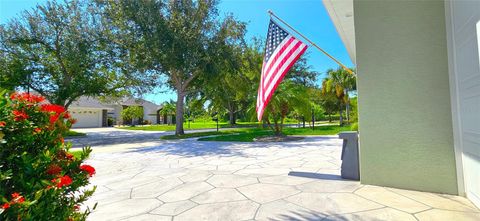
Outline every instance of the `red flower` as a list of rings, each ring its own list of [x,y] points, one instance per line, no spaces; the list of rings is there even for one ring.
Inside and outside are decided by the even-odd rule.
[[[24,112],[23,111],[13,110],[12,114],[13,113],[15,115],[14,120],[17,121],[21,121],[27,119],[28,119],[29,116]]]
[[[54,124],[57,121],[61,114],[65,112],[65,108],[63,106],[51,104],[44,104],[40,106],[41,111],[51,113],[53,113],[54,114],[50,116],[50,124]]]
[[[66,111],[63,116],[65,120],[66,119],[69,119],[71,116],[69,112],[67,111]]]
[[[44,97],[33,94],[25,93],[20,93],[14,92],[10,97],[11,100],[16,100],[28,103],[37,103],[42,102],[46,99]]]
[[[16,192],[15,192],[11,194],[12,198],[16,198],[20,196],[20,194]]]
[[[73,207],[75,211],[77,211],[81,208],[80,207],[79,205],[74,205],[74,207]]]
[[[2,209],[6,210],[7,209],[11,206],[10,205],[9,203],[5,203],[2,205]]]
[[[74,159],[74,155],[70,153],[66,153],[66,157],[69,161],[70,160]]]
[[[39,128],[35,128],[34,131],[34,133],[40,133],[42,130]]]
[[[16,203],[23,203],[25,201],[24,197],[19,194],[20,193],[14,192],[16,193],[11,194],[13,203],[11,204]]]
[[[2,121],[0,121],[0,127],[5,127],[6,126],[6,122]]]
[[[50,165],[47,170],[46,173],[50,175],[54,175],[59,174],[62,170],[62,168],[57,165],[53,164],[54,165]]]
[[[71,124],[75,124],[77,121],[77,119],[71,118],[68,120]]]
[[[18,203],[23,203],[25,200],[23,196],[19,196],[21,197],[15,199],[15,202]]]
[[[51,115],[50,118],[50,124],[54,124],[58,119],[60,115],[58,114],[53,114],[55,115]]]
[[[61,113],[65,112],[65,108],[64,107],[60,105],[50,104],[44,104],[40,106],[41,110],[41,111],[46,112],[52,113],[53,112],[57,114],[61,114]]]
[[[82,170],[88,173],[90,175],[88,176],[93,176],[96,172],[94,168],[95,167],[93,167],[89,165],[83,164],[85,165],[81,165],[80,168]]]
[[[62,188],[64,186],[68,186],[72,183],[72,179],[67,175],[65,175],[65,176],[57,178],[58,179],[53,179],[52,182],[56,183],[57,188]]]
[[[57,185],[64,186],[68,186],[72,183],[72,179],[67,175],[64,176],[60,178],[60,183],[56,185],[59,186]]]

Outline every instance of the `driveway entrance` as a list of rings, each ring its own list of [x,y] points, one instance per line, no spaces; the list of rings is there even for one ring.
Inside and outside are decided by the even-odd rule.
[[[98,190],[88,202],[88,206],[98,202],[97,210],[89,216],[90,220],[248,220],[417,220],[480,220],[480,212],[466,199],[461,197],[362,185],[355,181],[342,180],[339,175],[341,144],[341,140],[331,137],[309,137],[301,141],[280,143],[199,142],[195,140],[165,141],[157,139],[163,132],[120,131],[115,129],[108,131],[98,129],[98,132],[90,131],[88,138],[80,138],[93,145],[94,152],[88,162],[97,168],[97,173],[91,180]],[[108,139],[114,143],[108,144]]]

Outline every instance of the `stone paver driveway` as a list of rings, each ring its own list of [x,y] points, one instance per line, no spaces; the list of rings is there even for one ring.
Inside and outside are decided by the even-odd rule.
[[[480,220],[479,210],[466,199],[458,196],[444,195],[364,185],[354,181],[341,180],[339,176],[341,141],[332,137],[310,137],[298,142],[278,143],[249,143],[201,142],[193,140],[175,141],[163,141],[150,139],[149,133],[134,132],[135,145],[105,144],[93,147],[96,151],[88,162],[97,168],[97,175],[91,180],[98,188],[88,205],[98,202],[97,210],[89,216],[89,220],[221,220],[364,220]],[[140,136],[146,136],[146,141],[142,144]]]

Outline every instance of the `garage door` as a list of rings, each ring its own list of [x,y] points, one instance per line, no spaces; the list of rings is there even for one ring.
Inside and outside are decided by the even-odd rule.
[[[480,117],[479,113],[480,107],[480,12],[480,1],[446,1],[449,7],[451,19],[450,27],[451,41],[451,52],[454,76],[453,80],[454,92],[453,100],[454,108],[454,125],[456,132],[456,136],[457,152],[461,152],[462,157],[465,192],[468,198],[472,200],[476,205],[480,207]]]
[[[86,109],[84,110],[72,110],[71,113],[73,118],[77,119],[77,123],[72,126],[75,128],[86,128],[97,127],[101,127],[101,110],[90,110]]]

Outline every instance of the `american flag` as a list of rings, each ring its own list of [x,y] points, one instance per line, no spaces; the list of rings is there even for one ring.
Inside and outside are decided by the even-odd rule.
[[[256,108],[258,121],[261,121],[264,111],[276,89],[283,79],[286,74],[293,65],[305,51],[307,49],[307,45],[295,38],[283,29],[272,20],[270,20],[265,49],[265,54],[262,67],[261,79],[258,91]]]

